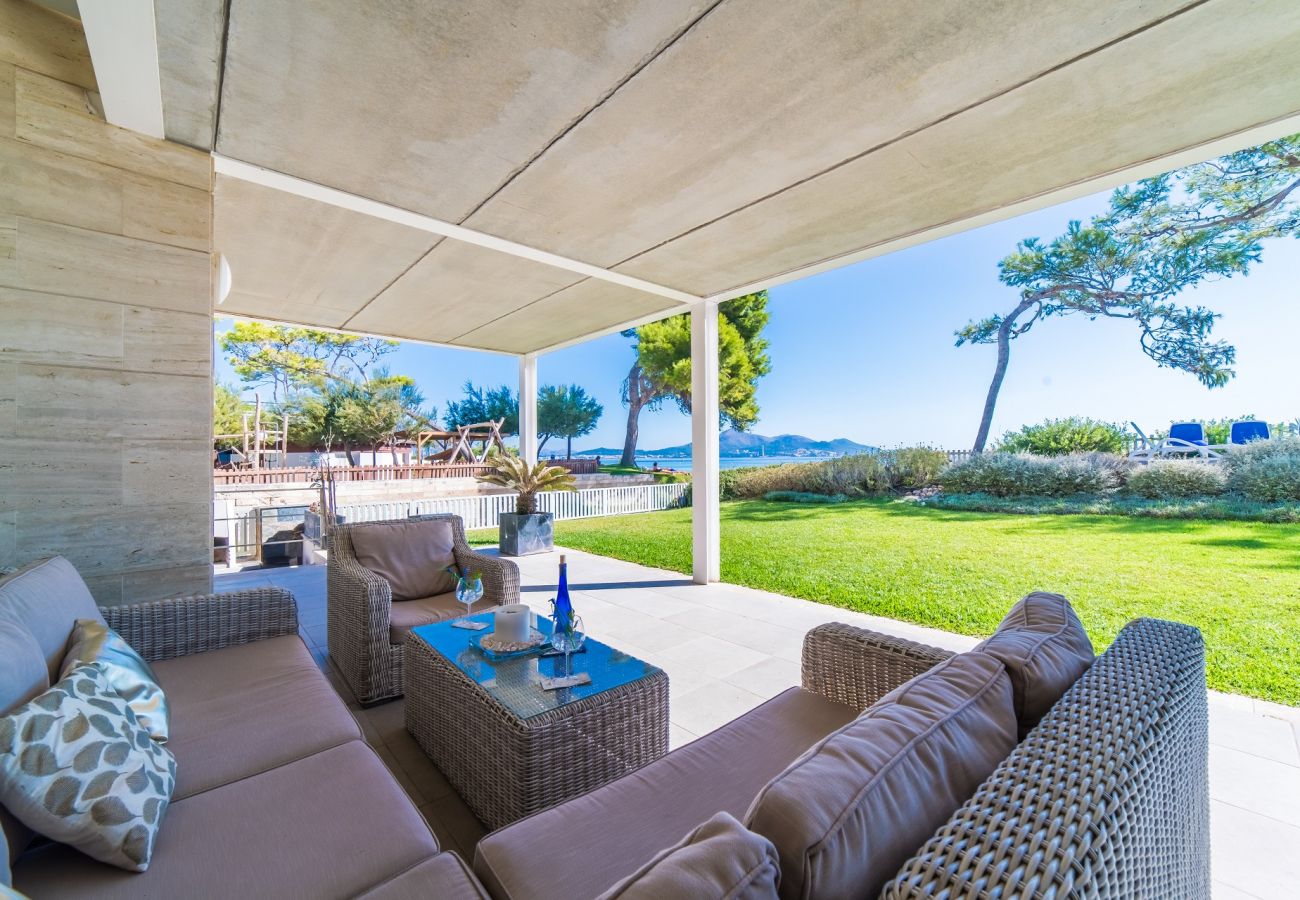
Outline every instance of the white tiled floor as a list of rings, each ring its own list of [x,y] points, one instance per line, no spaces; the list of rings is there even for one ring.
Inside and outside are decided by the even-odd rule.
[[[800,680],[799,653],[804,632],[820,623],[840,620],[952,650],[969,649],[976,639],[728,584],[700,586],[679,575],[576,551],[567,551],[574,604],[592,635],[663,668],[671,678],[671,746],[676,747],[727,722]],[[1211,732],[1212,863],[1216,900],[1300,897],[1300,710],[1227,694],[1210,694]],[[406,733],[402,724],[402,702],[356,711],[368,736],[422,810],[443,843],[469,858],[484,830]],[[217,577],[218,591],[269,582],[286,587],[298,597],[304,637],[326,670],[324,566],[252,571]],[[520,558],[524,601],[544,613],[554,592],[558,553]]]

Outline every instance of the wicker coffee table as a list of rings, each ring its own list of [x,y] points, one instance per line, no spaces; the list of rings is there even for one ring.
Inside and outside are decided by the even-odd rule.
[[[546,692],[539,679],[563,674],[563,658],[542,658],[538,653],[494,662],[471,642],[483,633],[454,628],[447,622],[413,628],[404,645],[405,726],[478,817],[492,830],[600,786],[666,754],[668,743],[668,677],[662,670],[588,637],[583,651],[571,657],[571,671],[591,674],[591,684]],[[539,616],[538,628],[549,633],[549,622]],[[491,624],[492,613],[473,617]]]

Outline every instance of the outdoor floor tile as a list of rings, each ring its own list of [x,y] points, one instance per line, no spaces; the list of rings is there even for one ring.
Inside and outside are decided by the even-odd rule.
[[[439,840],[443,841],[443,834],[448,835],[465,860],[472,863],[475,848],[487,831],[457,794],[453,793],[430,803],[426,819],[433,818],[439,823],[439,827],[435,828],[435,834],[440,831]]]
[[[764,698],[769,699],[792,687],[801,684],[801,668],[799,664],[784,659],[768,658],[728,676],[723,680]]]
[[[421,800],[425,802],[440,800],[453,790],[444,776],[426,755],[409,733],[392,734],[386,742],[386,748],[401,767],[419,794]]]
[[[706,681],[683,694],[670,705],[670,721],[694,734],[702,736],[735,719],[763,703],[765,698],[726,682],[712,682]]]
[[[1256,813],[1250,812],[1219,801],[1211,801],[1211,849],[1213,877],[1224,884],[1263,900],[1293,900],[1300,877],[1300,829]]]
[[[1234,749],[1300,768],[1300,749],[1297,745],[1294,725],[1290,722],[1254,713],[1236,706],[1229,706],[1211,697],[1210,708],[1210,740],[1212,744]]]
[[[693,629],[764,654],[783,658],[795,662],[800,661],[804,633],[715,609],[702,609],[672,616],[666,621],[682,626],[684,630]]]
[[[695,604],[690,603],[661,590],[648,588],[620,587],[607,589],[594,589],[585,592],[609,603],[624,607],[645,615],[661,618],[665,618],[679,613],[690,612],[698,608]]]
[[[1259,900],[1256,896],[1216,880],[1212,880],[1212,891],[1211,896],[1212,900]]]
[[[721,678],[766,659],[765,654],[713,636],[702,635],[692,640],[675,646],[656,654],[653,661],[660,665],[680,662],[698,669],[711,678]]]
[[[1300,828],[1300,768],[1221,746],[1210,746],[1211,798],[1228,803],[1236,807],[1254,812]]]
[[[677,725],[669,723],[669,747],[670,751],[685,745],[696,739],[696,735]]]

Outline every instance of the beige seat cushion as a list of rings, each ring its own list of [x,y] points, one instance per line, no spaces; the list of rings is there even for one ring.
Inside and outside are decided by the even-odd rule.
[[[77,619],[104,620],[84,581],[70,563],[61,556],[32,563],[7,576],[0,578],[0,618],[21,623],[34,635],[46,661],[48,678],[53,682],[59,678],[59,669]]]
[[[1020,736],[1027,734],[1094,661],[1094,650],[1086,631],[1066,598],[1057,593],[1033,592],[1014,605],[993,635],[975,648],[998,658],[1005,665],[1012,682]]]
[[[454,853],[443,852],[383,882],[360,896],[359,900],[438,900],[488,900],[488,896],[461,858]]]
[[[1016,746],[1016,732],[1010,681],[1001,663],[987,654],[972,652],[953,657],[888,694],[851,723],[832,734],[778,776],[758,795],[746,820],[749,829],[770,839],[779,853],[781,898],[815,898],[876,897],[884,884]]]
[[[174,803],[159,835],[150,870],[132,875],[94,861],[59,844],[30,851],[14,868],[15,888],[33,898],[176,898],[196,896],[254,898],[349,898],[432,856],[439,848],[427,825],[380,759],[362,741],[353,741],[281,767]]]
[[[153,669],[171,707],[169,748],[177,758],[178,778],[175,799],[180,799],[359,738],[359,727],[297,636],[283,636],[154,663]]]
[[[355,557],[361,565],[388,581],[394,600],[409,600],[443,594],[454,590],[456,580],[445,570],[454,564],[454,533],[451,523],[445,520],[416,520],[407,522],[377,522],[354,527],[349,532]]]
[[[419,599],[396,602],[392,605],[390,613],[390,643],[395,644],[403,644],[412,628],[463,616],[466,611],[465,605],[459,602],[453,592]],[[480,602],[475,605],[475,613],[481,612],[487,609],[488,604]]]
[[[776,900],[779,873],[776,850],[768,840],[749,831],[728,813],[720,812],[689,834],[676,845],[662,852],[636,873],[600,896],[599,900],[664,900],[668,898],[690,898],[694,900]]]
[[[596,896],[628,876],[718,811],[741,817],[761,787],[822,738],[854,718],[855,710],[800,688],[792,688],[745,715],[650,764],[592,792],[522,820],[485,837],[477,847],[474,869],[493,897],[538,900]]]

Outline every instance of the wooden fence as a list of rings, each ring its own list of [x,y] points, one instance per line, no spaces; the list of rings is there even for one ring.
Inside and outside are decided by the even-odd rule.
[[[440,463],[442,464],[333,466],[330,470],[336,482],[350,482],[478,477],[494,470],[492,465],[460,463]],[[213,475],[214,485],[249,484],[310,483],[319,477],[319,469],[312,467],[290,467],[286,468],[240,469],[215,469]],[[561,466],[576,474],[593,474],[598,472],[597,461],[593,459],[547,460],[552,464]]]

